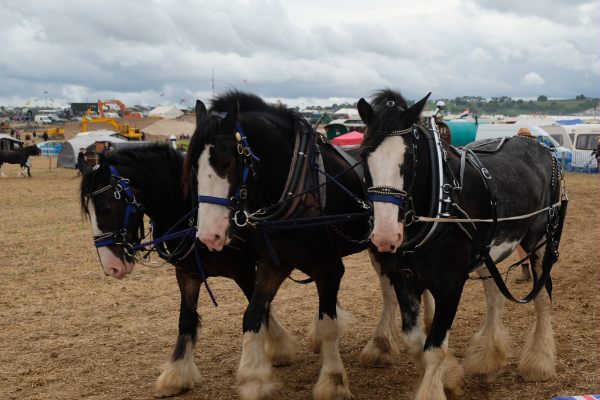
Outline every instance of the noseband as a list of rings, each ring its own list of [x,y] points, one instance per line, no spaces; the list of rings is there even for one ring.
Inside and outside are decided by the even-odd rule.
[[[129,184],[131,180],[121,177],[114,166],[110,166],[111,178],[111,183],[87,195],[88,198],[92,198],[106,191],[113,189],[113,196],[118,201],[124,201],[126,206],[124,216],[120,228],[116,231],[106,233],[99,235],[93,237],[95,247],[99,248],[112,245],[122,245],[126,256],[133,259],[135,253],[134,246],[135,244],[128,241],[127,236],[130,217],[138,212],[143,211],[143,207],[136,199]]]

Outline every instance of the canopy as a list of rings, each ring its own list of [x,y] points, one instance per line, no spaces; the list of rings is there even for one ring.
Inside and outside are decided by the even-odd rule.
[[[117,135],[117,132],[106,130],[101,130],[99,131],[91,131],[79,134],[74,138],[63,143],[63,145],[58,156],[57,165],[58,167],[69,168],[75,168],[77,160],[77,155],[80,148],[88,149],[91,146],[98,142],[125,143],[128,141],[111,136],[112,135]]]
[[[19,148],[23,146],[23,141],[17,139],[10,136],[6,134],[0,134],[0,150],[12,150],[16,148]]]
[[[332,140],[332,144],[339,146],[358,146],[362,143],[364,135],[363,133],[357,131],[354,131],[338,136]]]

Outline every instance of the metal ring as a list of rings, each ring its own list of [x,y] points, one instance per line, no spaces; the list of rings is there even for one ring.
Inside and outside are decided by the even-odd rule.
[[[243,227],[247,225],[248,223],[248,215],[245,211],[239,210],[234,213],[233,219],[232,217],[234,224],[239,227]],[[241,214],[242,218],[241,222],[239,219]]]

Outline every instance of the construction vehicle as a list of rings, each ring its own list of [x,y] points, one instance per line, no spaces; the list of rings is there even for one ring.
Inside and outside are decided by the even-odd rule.
[[[125,138],[129,140],[143,140],[144,136],[139,129],[129,125],[130,124],[122,124],[118,122],[112,118],[92,118],[87,116],[83,116],[81,124],[81,132],[87,132],[87,125],[91,123],[103,123],[111,125],[115,130],[118,133]]]
[[[45,130],[42,132],[47,134],[49,139],[54,140],[60,139],[64,139],[65,132],[64,128],[60,128],[56,127]]]
[[[116,99],[110,100],[98,100],[98,111],[101,118],[105,118],[104,110],[104,106],[110,104],[116,104],[121,110],[122,117],[138,118],[142,117],[141,113],[137,112],[132,112],[126,107],[124,103]]]

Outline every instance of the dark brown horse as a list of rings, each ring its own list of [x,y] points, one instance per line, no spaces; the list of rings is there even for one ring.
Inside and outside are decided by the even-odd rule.
[[[143,215],[147,215],[153,222],[154,237],[162,237],[171,230],[179,231],[190,226],[189,214],[193,207],[190,195],[184,196],[181,186],[183,159],[180,153],[163,144],[153,144],[115,151],[106,157],[101,157],[99,166],[83,175],[80,194],[82,208],[90,218],[96,246],[104,274],[121,279],[132,271],[136,259],[134,251],[142,239],[140,233],[143,228]],[[201,284],[206,277],[222,276],[233,279],[248,299],[252,296],[254,289],[256,253],[249,243],[239,240],[238,248],[229,247],[221,252],[203,252],[196,254],[193,246],[196,239],[192,236],[173,237],[156,247],[160,257],[174,265],[181,296],[178,337],[169,362],[156,383],[156,395],[160,397],[174,395],[184,390],[192,388],[200,375],[194,361],[194,350],[201,320],[196,311]],[[269,314],[269,325],[267,350],[270,363],[281,365],[291,362],[295,355],[295,345],[290,335],[273,314]]]
[[[40,149],[35,145],[25,147],[12,150],[0,150],[0,176],[3,176],[2,169],[3,163],[15,164],[19,164],[19,171],[18,176],[23,176],[23,169],[26,168],[27,170],[27,175],[31,178],[30,167],[28,164],[29,157],[33,155],[36,156],[40,154]]]

